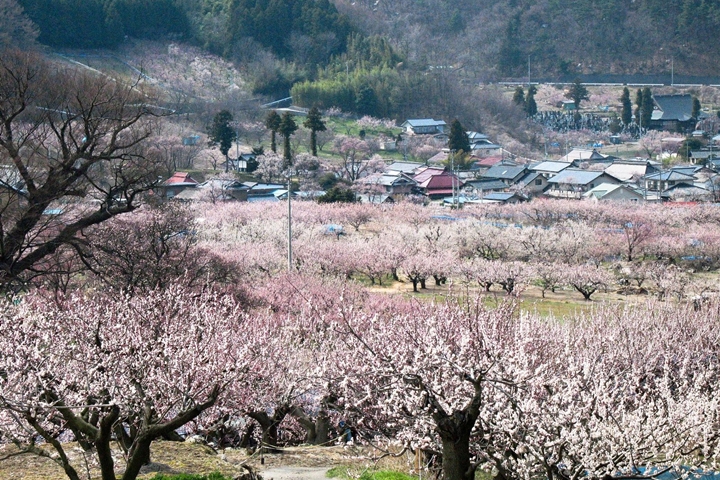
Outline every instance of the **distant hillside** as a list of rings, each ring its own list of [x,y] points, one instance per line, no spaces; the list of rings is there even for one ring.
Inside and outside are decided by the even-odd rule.
[[[701,0],[577,0],[569,3],[556,0],[376,0],[335,0],[339,10],[350,16],[363,30],[388,36],[408,58],[431,65],[461,67],[465,76],[490,80],[527,77],[529,60],[531,77],[588,73],[616,73],[669,74],[673,63],[676,73],[718,76],[717,58],[720,53],[720,44],[714,40],[720,33],[720,2]]]
[[[600,73],[665,74],[672,70],[685,75],[716,76],[720,73],[716,60],[720,52],[720,43],[713,40],[720,34],[720,2],[704,0],[576,0],[570,3],[553,0],[328,0],[18,0],[28,15],[39,27],[41,42],[54,47],[81,48],[113,48],[123,43],[126,37],[182,39],[205,47],[228,58],[242,58],[250,51],[264,49],[310,73],[346,50],[348,36],[357,31],[387,38],[402,57],[419,68],[438,67],[460,69],[460,75],[477,81],[527,77],[529,64],[531,77]]]

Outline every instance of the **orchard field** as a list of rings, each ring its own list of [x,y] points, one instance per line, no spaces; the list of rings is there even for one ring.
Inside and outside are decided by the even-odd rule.
[[[292,204],[292,258],[288,258],[287,203],[210,204],[145,206],[130,216],[119,216],[83,232],[89,248],[81,262],[61,251],[47,263],[65,267],[38,279],[32,290],[7,298],[0,323],[0,434],[18,452],[43,456],[57,463],[67,478],[134,479],[151,459],[149,446],[158,439],[179,440],[189,435],[220,448],[252,446],[266,450],[302,443],[326,445],[349,433],[360,443],[413,452],[420,460],[411,467],[449,480],[474,478],[477,471],[494,478],[648,478],[666,470],[715,469],[720,441],[717,269],[720,258],[720,210],[711,205],[600,205],[590,202],[535,202],[514,206],[480,206],[454,211],[405,203],[387,206]]]

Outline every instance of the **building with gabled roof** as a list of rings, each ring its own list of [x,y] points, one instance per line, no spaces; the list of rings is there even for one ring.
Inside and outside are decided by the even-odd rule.
[[[464,183],[455,175],[447,171],[434,168],[429,168],[412,178],[417,182],[417,190],[424,195],[431,199],[438,199],[452,194],[453,190],[458,191],[463,187]]]
[[[650,124],[650,128],[652,128],[669,131],[687,131],[693,128],[697,119],[692,116],[693,108],[693,99],[691,95],[687,94],[680,94],[678,95],[653,95],[653,100],[656,107],[652,113]]]
[[[549,188],[545,193],[547,196],[562,198],[581,198],[582,194],[590,190],[603,183],[617,184],[621,182],[614,177],[602,171],[584,170],[572,168],[567,168],[562,171],[548,180]]]
[[[419,134],[428,135],[441,134],[445,133],[446,122],[444,120],[424,119],[407,119],[401,126],[405,131],[405,133],[412,135],[421,135]]]
[[[488,179],[500,180],[509,185],[515,184],[526,174],[528,169],[527,165],[509,165],[502,162],[491,167],[487,171],[480,175],[481,178]]]
[[[603,171],[624,182],[630,182],[659,171],[655,162],[652,162],[645,159],[640,159],[636,160],[616,160]]]
[[[643,183],[646,190],[650,191],[663,192],[681,183],[693,185],[695,181],[695,176],[678,171],[670,170],[668,171],[662,171],[647,175],[643,179]]]
[[[397,161],[385,167],[385,171],[388,173],[393,172],[398,172],[410,175],[414,175],[416,173],[421,169],[428,166],[422,163],[402,161]]]
[[[595,201],[616,201],[639,202],[644,200],[644,195],[642,191],[629,185],[623,184],[615,184],[603,183],[582,194],[583,198]]]
[[[536,172],[548,178],[549,178],[572,166],[572,163],[556,161],[544,161],[540,163],[529,167],[530,171]]]
[[[190,176],[189,172],[175,172],[172,176],[160,185],[158,189],[164,198],[171,199],[186,189],[191,188],[195,188],[198,186],[199,182]]]
[[[401,172],[389,172],[385,173],[377,173],[368,175],[358,180],[357,183],[366,194],[373,193],[383,193],[389,195],[407,195],[412,193],[417,183],[411,176]]]

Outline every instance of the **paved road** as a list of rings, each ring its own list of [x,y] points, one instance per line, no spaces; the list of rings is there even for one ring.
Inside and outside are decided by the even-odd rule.
[[[325,474],[330,468],[326,468],[292,467],[275,467],[260,472],[264,480],[327,480]]]

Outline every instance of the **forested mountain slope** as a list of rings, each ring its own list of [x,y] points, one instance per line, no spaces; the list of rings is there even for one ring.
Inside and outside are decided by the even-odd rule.
[[[243,56],[246,51],[261,48],[301,66],[326,64],[331,57],[346,50],[348,36],[355,31],[387,37],[400,54],[421,66],[445,66],[462,67],[466,75],[491,80],[513,77],[526,78],[529,60],[532,76],[586,73],[669,73],[672,63],[678,72],[696,75],[715,75],[720,45],[715,39],[720,32],[720,2],[707,0],[581,0],[570,2],[554,0],[347,0],[252,0],[19,0],[30,18],[39,26],[41,42],[55,47],[104,48],[118,46],[127,36],[145,38],[171,36],[200,44],[228,57]]]
[[[491,79],[507,77],[526,78],[529,57],[532,76],[584,73],[669,73],[673,62],[676,71],[694,75],[717,75],[716,57],[720,52],[720,45],[715,40],[720,32],[720,2],[703,0],[579,0],[571,2],[550,0],[336,0],[339,9],[353,18],[363,29],[388,36],[411,58],[437,65],[461,66],[475,75]]]

